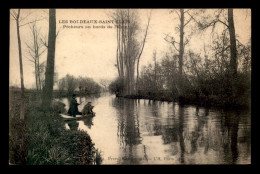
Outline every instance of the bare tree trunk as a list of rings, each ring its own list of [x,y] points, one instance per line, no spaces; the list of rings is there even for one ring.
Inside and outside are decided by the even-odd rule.
[[[39,88],[40,93],[41,93],[42,87],[41,83],[41,79],[40,75],[41,77],[40,67],[39,56],[38,58],[38,63],[37,64],[38,68],[37,66],[38,74]]]
[[[128,95],[131,94],[131,82],[132,84],[131,79],[131,64],[130,60],[131,62],[130,58],[131,60],[130,53],[130,47],[131,49],[130,43],[131,45],[130,41],[131,37],[130,39],[130,30],[129,26],[130,22],[128,22],[127,25],[128,26],[127,29],[127,51],[126,49],[127,53],[126,52],[127,56],[128,64],[127,68],[128,74],[128,78],[127,82],[128,88],[127,93]],[[129,8],[127,11],[127,21],[130,21],[129,14]]]
[[[24,119],[24,115],[25,115],[24,111],[25,109],[24,104],[25,106],[24,101],[25,97],[24,90],[24,86],[23,71],[22,54],[21,43],[19,25],[20,9],[18,9],[17,18],[16,17],[17,31],[18,44],[19,56],[20,71],[21,85],[21,102],[20,115],[20,119]]]
[[[236,40],[235,31],[233,15],[233,9],[229,8],[228,11],[228,20],[229,26],[230,42],[230,49],[231,47],[230,52],[231,53],[230,66],[232,75],[236,76],[237,72],[237,57]]]
[[[124,29],[122,21],[124,20],[123,16],[121,16],[121,20],[120,27],[121,27],[120,29],[121,33],[120,36],[121,38],[120,43],[121,47],[120,56],[122,58],[120,58],[122,66],[121,69],[122,73],[121,71],[122,78],[124,81],[125,71],[124,72],[125,66],[124,64],[125,60],[125,49],[124,34]]]
[[[38,53],[39,49],[38,51],[38,45],[37,41],[38,39],[36,35],[35,42],[35,54],[36,58],[35,56],[36,64],[35,70],[37,73],[37,91],[39,92],[40,87],[39,86],[40,83],[39,78],[39,58]]]
[[[233,15],[233,9],[229,8],[228,11],[228,21],[229,25],[228,26],[230,37],[230,52],[231,56],[230,60],[230,64],[231,82],[231,90],[233,102],[236,103],[236,97],[237,95],[235,91],[235,82],[237,74],[237,57],[236,40],[235,31]]]
[[[182,9],[180,9],[180,15],[181,13],[180,22],[180,37],[179,52],[179,96],[183,95],[182,94],[182,90],[183,84],[182,86],[183,79],[182,75],[183,67],[182,69],[183,64],[183,60],[184,48],[184,41],[183,43],[184,37],[184,10]]]
[[[55,52],[56,34],[56,10],[54,9],[50,9],[49,12],[49,31],[48,44],[47,63],[45,75],[45,83],[43,91],[43,96],[42,107],[46,109],[50,107],[52,99],[53,86],[54,82],[54,72],[55,56]]]
[[[136,91],[138,94],[139,88],[139,62],[140,58],[138,58],[137,63],[137,72],[136,85]]]
[[[138,85],[139,81],[139,64],[140,58],[142,54],[146,40],[148,30],[151,17],[151,13],[150,11],[150,15],[148,19],[148,24],[147,25],[145,34],[144,39],[143,41],[141,50],[137,58],[137,72],[136,87],[136,92],[138,92],[139,88],[139,83]]]
[[[222,45],[223,43],[222,47],[221,58],[220,69],[221,77],[223,78],[222,74],[223,76],[223,63],[224,59],[225,47],[225,32],[222,40]]]
[[[135,57],[134,57],[132,58],[131,59],[131,65],[130,69],[131,73],[130,72],[131,84],[130,88],[131,92],[131,95],[135,94],[135,78],[134,80],[135,74]]]
[[[34,43],[35,59],[34,58],[35,62],[35,68],[36,84],[37,92],[39,92],[39,71],[38,66],[39,62],[38,61],[38,45],[37,43],[38,41],[36,28],[34,27],[36,27],[34,24],[33,29]]]
[[[24,83],[23,74],[23,70],[22,55],[21,43],[20,34],[19,27],[19,23],[20,9],[18,9],[17,20],[16,18],[17,30],[18,46],[19,52],[19,56],[20,70],[21,86],[21,97],[24,98]]]
[[[117,27],[117,56],[116,54],[117,58],[116,56],[117,60],[117,66],[119,77],[121,77],[120,66],[119,60],[120,58],[120,40],[119,35],[120,35],[119,31],[119,27]]]
[[[123,47],[123,55],[125,71],[124,83],[125,85],[124,84],[125,88],[124,95],[127,95],[128,93],[128,79],[129,81],[128,74],[128,68],[129,70],[128,63],[127,51],[126,36],[126,31],[123,23],[122,31]]]
[[[157,54],[156,56],[156,49],[153,54],[154,62],[154,86],[157,91],[157,63],[156,58]]]
[[[37,61],[35,58],[35,76],[36,86],[37,92],[39,90],[38,83],[38,74],[37,65]]]

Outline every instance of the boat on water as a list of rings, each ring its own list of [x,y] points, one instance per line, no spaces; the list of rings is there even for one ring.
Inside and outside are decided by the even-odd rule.
[[[64,120],[66,121],[71,120],[79,120],[87,118],[94,117],[95,115],[95,113],[91,114],[85,115],[76,115],[76,117],[71,116],[64,114],[59,114],[63,119]]]

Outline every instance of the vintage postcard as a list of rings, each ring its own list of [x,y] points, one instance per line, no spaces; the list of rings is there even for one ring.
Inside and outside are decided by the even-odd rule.
[[[236,8],[206,9],[174,9],[10,9],[9,90],[9,165],[139,165],[226,164],[251,164],[251,9]]]

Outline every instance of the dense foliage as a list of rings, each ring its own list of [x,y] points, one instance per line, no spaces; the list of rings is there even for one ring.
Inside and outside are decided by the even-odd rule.
[[[82,95],[96,94],[101,92],[102,88],[101,86],[92,79],[87,77],[81,77],[77,78],[71,75],[67,74],[66,76],[58,81],[58,89],[60,96],[70,96],[77,91],[77,93],[78,93]]]
[[[121,94],[123,92],[124,88],[124,83],[122,79],[118,78],[110,84],[109,87],[110,92],[117,94]]]
[[[251,90],[251,72],[250,51],[249,46],[245,46],[243,51],[239,53],[239,65],[238,72],[235,78],[234,78],[229,71],[228,63],[228,54],[224,55],[226,57],[218,57],[208,58],[207,55],[203,57],[190,51],[186,57],[186,61],[184,65],[183,86],[182,90],[183,92],[182,96],[178,96],[178,85],[177,55],[168,53],[163,57],[161,62],[155,64],[156,66],[150,64],[143,68],[139,82],[140,85],[139,90],[139,95],[147,96],[149,94],[156,94],[160,97],[163,90],[165,92],[170,91],[169,96],[172,100],[179,98],[180,102],[187,103],[195,103],[203,105],[209,105],[226,106],[230,105],[245,106],[250,106]],[[218,60],[222,58],[222,62]]]

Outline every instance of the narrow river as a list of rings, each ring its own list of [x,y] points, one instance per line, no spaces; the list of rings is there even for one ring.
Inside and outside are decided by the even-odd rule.
[[[83,101],[79,108],[80,112],[89,100],[95,106],[93,110],[97,115],[92,119],[78,121],[76,128],[86,131],[91,137],[96,147],[101,151],[103,159],[102,164],[251,164],[251,113],[247,111],[227,111],[219,109],[210,109],[189,105],[181,106],[177,103],[169,102],[151,101],[142,99],[138,100],[119,98],[107,93],[97,97],[77,98],[78,102]],[[67,111],[69,106],[67,97],[59,100],[66,104]],[[65,127],[68,129],[72,128],[66,122]]]

